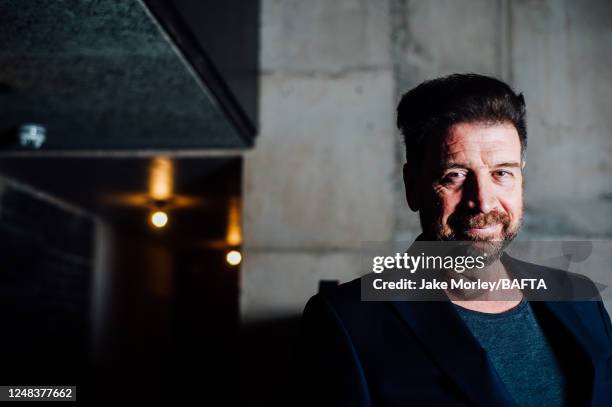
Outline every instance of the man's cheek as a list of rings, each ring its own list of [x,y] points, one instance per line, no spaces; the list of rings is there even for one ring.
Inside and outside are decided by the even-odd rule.
[[[523,214],[523,206],[522,199],[515,202],[513,202],[513,203],[509,210],[506,211],[510,214],[510,223],[512,227],[516,227],[520,222],[522,218]]]

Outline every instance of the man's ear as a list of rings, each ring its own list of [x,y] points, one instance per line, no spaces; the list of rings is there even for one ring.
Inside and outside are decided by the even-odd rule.
[[[414,169],[409,166],[406,162],[403,167],[403,177],[407,202],[411,210],[415,212],[419,210],[420,206],[418,190],[418,174],[415,173]]]
[[[521,169],[525,169],[524,168],[526,164],[526,160],[523,160],[522,162]]]

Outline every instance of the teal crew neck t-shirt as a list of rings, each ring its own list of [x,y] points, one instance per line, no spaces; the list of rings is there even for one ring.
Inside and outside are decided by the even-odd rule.
[[[493,314],[474,311],[455,305],[457,311],[485,351],[506,388],[518,406],[565,406],[567,383],[558,360],[548,339],[541,328],[528,301],[523,299],[516,307],[502,313]]]

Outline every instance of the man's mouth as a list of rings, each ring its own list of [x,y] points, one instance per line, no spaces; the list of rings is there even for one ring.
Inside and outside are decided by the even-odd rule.
[[[466,229],[466,234],[468,235],[481,237],[485,237],[493,235],[500,230],[501,226],[501,224],[497,223],[498,224],[494,224],[481,227],[475,227]]]

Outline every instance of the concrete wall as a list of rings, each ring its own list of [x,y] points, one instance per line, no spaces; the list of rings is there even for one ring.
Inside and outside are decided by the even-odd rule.
[[[261,64],[261,132],[255,150],[246,155],[244,190],[244,259],[241,278],[241,304],[243,323],[247,323],[299,314],[307,298],[316,292],[319,279],[350,280],[358,276],[360,241],[411,240],[420,232],[418,217],[406,207],[400,171],[404,151],[394,124],[394,109],[401,94],[425,79],[455,72],[476,72],[500,76],[525,94],[528,107],[529,145],[526,172],[526,217],[522,237],[541,238],[608,238],[612,236],[612,120],[609,114],[611,75],[611,3],[603,0],[584,1],[394,0],[283,1],[264,0],[262,9]]]
[[[529,232],[539,236],[551,234],[581,237],[606,238],[612,235],[612,119],[609,112],[612,101],[610,67],[612,63],[612,3],[603,0],[589,1],[568,1],[527,1],[513,2],[508,18],[512,21],[510,70],[513,83],[524,92],[528,105],[530,141],[527,158],[526,184]]]
[[[242,319],[247,322],[290,315],[300,311],[308,297],[317,291],[318,281],[325,278],[346,281],[358,277],[359,247],[363,240],[387,240],[393,237],[395,222],[395,206],[393,178],[397,163],[393,156],[397,145],[393,127],[394,85],[390,46],[389,8],[387,2],[369,1],[263,1],[262,10],[260,132],[256,148],[246,155],[244,175],[244,259],[241,282]]]

